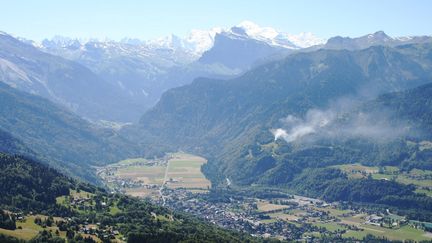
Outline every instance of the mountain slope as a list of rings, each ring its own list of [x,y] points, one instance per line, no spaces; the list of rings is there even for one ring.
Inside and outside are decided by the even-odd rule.
[[[273,46],[264,41],[254,39],[247,35],[247,34],[243,28],[234,27],[228,32],[223,32],[219,34],[216,34],[213,47],[209,50],[203,53],[199,60],[200,63],[209,64],[214,64],[219,63],[229,68],[236,69],[245,70],[251,67],[251,65],[259,60],[273,55],[277,53],[287,52],[287,49],[279,46]]]
[[[46,211],[59,210],[60,207],[56,207],[56,197],[69,194],[69,189],[73,188],[73,181],[58,172],[39,163],[19,156],[12,156],[4,153],[0,153],[0,191],[2,195],[0,202],[0,207],[19,208],[26,210]]]
[[[5,84],[0,83],[0,102],[2,105],[0,108],[0,129],[8,132],[5,136],[9,135],[19,140],[18,146],[23,146],[36,153],[38,157],[44,158],[52,165],[63,170],[68,170],[71,174],[80,176],[95,181],[89,166],[111,162],[130,156],[133,152],[133,148],[126,140],[119,136],[113,131],[99,129],[65,109],[58,106],[45,99],[14,89]],[[9,148],[2,142],[2,151],[27,154],[25,149],[19,149]]]
[[[104,101],[97,101],[101,108],[109,111],[113,120],[125,122],[136,122],[143,113],[157,102],[163,92],[168,89],[190,83],[195,78],[201,76],[220,78],[237,74],[243,70],[232,70],[226,67],[214,65],[207,65],[194,62],[198,57],[193,53],[181,47],[173,46],[160,46],[150,43],[140,42],[132,44],[112,41],[91,41],[82,43],[77,40],[64,40],[46,40],[42,43],[41,50],[45,52],[65,58],[81,64],[89,69],[116,91],[116,94],[110,95],[110,100]],[[98,114],[94,114],[100,119],[108,119]]]
[[[124,121],[123,117],[128,117],[123,113],[126,107],[134,106],[126,96],[119,92],[117,88],[99,77],[85,67],[77,63],[55,56],[46,53],[28,44],[26,44],[8,35],[4,34],[0,36],[0,81],[4,82],[14,87],[24,91],[42,96],[62,105],[85,117],[96,119],[115,120]]]
[[[114,109],[110,112],[117,114],[122,111],[122,119],[116,117],[116,121],[137,121],[143,113],[157,103],[163,92],[169,89],[191,83],[196,77],[221,78],[231,78],[246,71],[257,62],[266,62],[269,57],[275,54],[282,55],[293,49],[308,47],[314,44],[322,43],[322,40],[309,33],[294,35],[287,34],[268,27],[261,27],[247,20],[230,29],[214,28],[207,31],[193,30],[188,38],[183,38],[173,35],[148,41],[136,39],[125,39],[119,42],[110,40],[79,40],[62,37],[55,37],[50,40],[46,39],[41,43],[33,43],[41,50],[79,63],[89,69],[111,85],[117,88],[122,95],[131,101],[127,109]]]
[[[208,167],[214,166],[207,171],[218,171],[237,183],[252,183],[272,169],[283,177],[285,172],[290,170],[291,164],[275,160],[265,151],[255,156],[254,151],[261,151],[260,144],[270,143],[274,138],[270,130],[276,128],[280,124],[280,120],[290,115],[304,117],[311,108],[323,109],[339,98],[354,96],[361,100],[370,99],[379,94],[412,88],[430,81],[432,77],[431,44],[394,48],[377,46],[358,51],[336,50],[320,50],[315,52],[294,54],[281,61],[273,62],[259,67],[236,79],[223,81],[203,79],[197,80],[189,86],[173,89],[165,93],[158,104],[143,116],[138,127],[130,127],[123,130],[145,146],[148,151],[160,149],[189,149],[211,158]],[[304,154],[309,156],[315,150],[311,150]],[[300,157],[303,150],[295,150]],[[284,179],[279,182],[291,179],[286,174]],[[270,171],[267,178],[272,178]],[[331,159],[333,152],[327,156]],[[297,170],[291,170],[290,175]]]

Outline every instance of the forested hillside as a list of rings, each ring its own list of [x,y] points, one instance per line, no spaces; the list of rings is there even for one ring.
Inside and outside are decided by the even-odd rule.
[[[98,128],[87,121],[43,98],[16,90],[0,82],[0,101],[2,105],[0,109],[0,129],[8,133],[3,133],[2,138],[6,138],[9,142],[1,144],[1,151],[36,156],[49,164],[70,174],[84,178],[90,181],[96,180],[89,166],[117,161],[135,155],[135,150],[132,144],[112,130]]]
[[[363,102],[374,99],[377,95],[412,88],[430,82],[432,75],[432,47],[429,43],[394,47],[374,46],[367,49],[354,51],[340,50],[319,50],[314,52],[294,54],[283,60],[263,65],[238,78],[224,81],[220,80],[198,79],[191,85],[170,90],[164,94],[159,103],[142,117],[139,125],[126,128],[122,131],[142,145],[148,155],[161,153],[168,150],[185,149],[204,155],[210,159],[205,170],[213,182],[224,181],[226,177],[238,184],[262,183],[267,184],[285,184],[304,168],[354,162],[374,164],[410,165],[409,157],[417,147],[407,146],[404,138],[391,137],[384,142],[371,143],[369,137],[359,139],[351,132],[345,131],[351,136],[333,137],[306,144],[286,142],[281,138],[275,141],[272,131],[282,126],[289,116],[298,122],[307,119],[308,114],[315,113],[327,115],[327,111],[335,115],[332,119],[332,128],[337,128],[337,124],[353,125],[364,119],[371,123],[375,119],[384,125],[393,118],[399,118],[399,115],[375,110],[362,116],[357,107]],[[404,125],[405,121],[394,125],[395,129]],[[337,118],[344,113],[347,120]],[[384,114],[374,118],[375,113]]]

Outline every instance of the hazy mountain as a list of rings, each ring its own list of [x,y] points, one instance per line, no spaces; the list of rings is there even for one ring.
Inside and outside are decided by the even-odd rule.
[[[92,70],[97,76],[105,81],[109,86],[114,88],[121,98],[131,102],[130,106],[119,109],[108,108],[111,113],[116,115],[113,121],[137,121],[141,114],[156,103],[164,91],[170,88],[190,83],[193,79],[199,76],[216,77],[222,77],[238,74],[242,70],[231,70],[225,67],[218,67],[218,65],[207,65],[193,62],[198,58],[194,52],[183,47],[181,40],[177,37],[171,35],[170,40],[160,40],[156,43],[148,43],[135,40],[135,42],[126,40],[121,42],[107,41],[93,41],[85,42],[71,39],[59,38],[43,41],[41,50],[56,55],[75,61]]]
[[[124,121],[128,121],[128,110],[138,109],[138,111],[143,111],[140,104],[135,104],[117,88],[97,75],[84,66],[74,62],[43,52],[31,45],[26,44],[11,36],[6,34],[0,34],[0,81],[4,82],[18,89],[45,97],[68,108],[69,109],[87,118]]]
[[[215,36],[214,46],[209,50],[203,53],[203,54],[199,60],[200,63],[209,64],[220,64],[233,69],[246,70],[253,64],[259,60],[273,55],[277,53],[287,52],[286,48],[278,46],[271,45],[264,41],[257,40],[249,37],[243,28],[234,27],[228,32],[223,32]]]
[[[135,155],[134,147],[115,132],[107,129],[100,129],[67,110],[43,98],[13,89],[4,83],[0,83],[0,100],[2,105],[0,109],[0,127],[1,135],[2,144],[0,147],[3,152],[23,154],[28,156],[40,158],[57,168],[72,175],[79,176],[88,180],[96,181],[90,166],[112,162]]]
[[[391,37],[382,31],[379,31],[374,33],[354,38],[337,36],[329,39],[321,48],[330,49],[350,49],[348,50],[363,49],[374,45],[395,46],[407,44],[432,43],[432,37],[428,36],[418,36],[396,37]]]
[[[317,37],[312,33],[308,32],[304,32],[297,34],[292,34],[280,31],[270,27],[262,27],[250,21],[244,21],[234,27],[243,29],[244,31],[250,38],[266,42],[271,45],[279,46],[284,47],[290,49],[294,49],[305,48],[326,43],[325,42],[325,39]]]
[[[142,40],[130,38],[126,38],[118,42],[110,40],[83,40],[57,36],[32,45],[46,52],[80,63],[88,68],[119,91],[125,99],[130,100],[132,104],[128,109],[124,109],[120,119],[117,108],[110,111],[118,116],[113,120],[122,121],[137,121],[140,115],[158,101],[163,92],[171,88],[191,83],[196,77],[223,78],[232,77],[245,71],[256,62],[277,53],[284,53],[288,50],[297,49],[324,42],[310,33],[302,33],[298,35],[287,34],[268,27],[260,27],[253,23],[246,21],[228,30],[216,27],[209,30],[192,30],[189,36],[183,38],[173,35],[152,40]]]
[[[164,94],[158,104],[141,118],[139,127],[127,127],[123,132],[130,134],[147,148],[148,152],[160,149],[188,149],[205,155],[212,158],[208,166],[213,166],[211,171],[218,171],[236,182],[251,183],[268,171],[279,165],[275,159],[259,161],[260,159],[272,154],[260,153],[258,157],[253,156],[255,150],[261,151],[258,144],[271,142],[274,138],[271,130],[277,128],[280,121],[290,115],[302,118],[312,109],[324,109],[340,98],[349,97],[364,100],[370,99],[380,94],[412,88],[431,81],[432,74],[431,44],[403,46],[395,48],[379,46],[357,51],[337,50],[321,50],[313,52],[292,54],[283,60],[260,66],[235,79],[225,81],[221,80],[199,79],[190,85],[170,90]],[[290,173],[285,172],[291,168],[285,163],[279,174],[289,179]],[[247,159],[250,152],[253,159]],[[273,175],[269,172],[269,178]]]
[[[258,62],[269,58],[273,56],[283,56],[293,52],[293,50],[297,50],[319,44],[323,44],[323,40],[316,37],[309,33],[302,33],[296,36],[277,31],[269,27],[261,27],[249,21],[245,21],[234,27],[228,30],[220,32],[215,35],[213,47],[207,51],[200,57],[199,62],[207,64],[220,64],[233,69],[246,70],[250,68]]]

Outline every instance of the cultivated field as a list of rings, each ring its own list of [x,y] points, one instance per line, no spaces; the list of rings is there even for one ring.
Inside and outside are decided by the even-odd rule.
[[[163,183],[164,175],[165,171],[165,167],[161,166],[149,166],[137,165],[133,165],[118,170],[116,175],[120,177],[120,178],[129,179],[136,181],[141,181],[147,184],[162,185]]]
[[[432,235],[422,230],[414,228],[407,224],[398,227],[390,228],[367,224],[365,218],[369,215],[364,213],[355,213],[354,211],[346,209],[339,209],[333,206],[321,207],[308,203],[300,207],[290,208],[285,205],[274,204],[267,200],[258,199],[256,202],[257,211],[265,214],[271,218],[262,220],[261,223],[273,223],[280,220],[289,222],[296,225],[301,226],[301,222],[305,222],[315,226],[325,228],[329,231],[334,232],[346,232],[341,235],[346,238],[349,237],[353,237],[357,239],[361,239],[367,235],[370,234],[380,237],[385,237],[392,240],[410,240],[419,241],[432,239]],[[330,217],[322,217],[310,215],[310,212],[325,212]],[[321,236],[319,232],[310,232],[307,235]]]
[[[179,153],[175,153],[177,154],[172,154],[172,158],[169,160],[166,179],[167,187],[172,188],[183,188],[197,190],[206,190],[210,187],[210,183],[204,176],[201,171],[201,166],[207,162],[204,158],[197,156],[189,154]]]
[[[100,169],[101,173],[99,174],[108,186],[114,190],[119,190],[133,196],[157,198],[161,196],[159,191],[163,186],[171,189],[180,188],[187,189],[193,193],[206,192],[210,186],[210,182],[205,178],[201,171],[201,166],[207,162],[205,158],[185,153],[175,153],[166,155],[163,159],[149,160],[141,158],[127,159]]]
[[[402,184],[411,184],[416,186],[416,193],[423,193],[429,196],[432,196],[432,171],[428,170],[424,170],[414,169],[408,172],[404,172],[400,171],[397,167],[391,166],[385,166],[381,168],[377,167],[371,167],[358,164],[348,164],[344,165],[337,165],[332,167],[338,168],[345,172],[350,178],[365,178],[370,175],[373,179],[382,180],[394,180]]]

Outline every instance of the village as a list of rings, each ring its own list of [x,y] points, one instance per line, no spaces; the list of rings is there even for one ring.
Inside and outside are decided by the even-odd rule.
[[[198,161],[196,157],[179,154],[171,154],[161,159],[155,160],[131,160],[98,169],[98,173],[112,192],[118,192],[149,199],[158,204],[166,206],[175,211],[180,211],[190,213],[209,222],[225,228],[248,233],[254,236],[303,240],[329,235],[343,237],[351,237],[360,239],[368,234],[373,234],[380,237],[392,237],[392,235],[406,239],[432,239],[432,234],[428,233],[432,228],[428,223],[411,221],[395,214],[386,209],[377,209],[373,210],[340,203],[330,203],[317,199],[287,194],[282,197],[257,198],[238,194],[234,197],[230,197],[219,200],[214,198],[216,193],[209,191],[209,183],[205,181],[200,169],[202,162],[194,164],[190,161]],[[201,179],[192,183],[184,178],[190,178]]]

